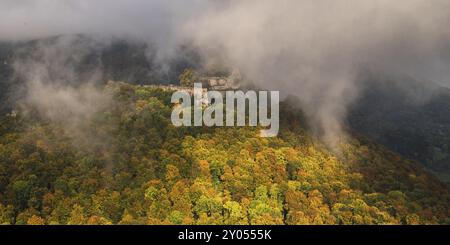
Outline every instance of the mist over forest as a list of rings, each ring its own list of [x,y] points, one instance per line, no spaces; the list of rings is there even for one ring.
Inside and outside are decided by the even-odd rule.
[[[2,0],[0,7],[0,223],[17,224],[380,224],[449,224],[450,139],[450,2],[443,0],[310,1],[306,0],[217,1],[139,0],[56,1],[50,0]],[[200,77],[227,77],[234,71],[240,71],[242,89],[277,90],[282,95],[280,136],[269,139],[257,138],[252,127],[210,128],[177,128],[170,124],[170,94],[164,90],[143,85],[180,85],[184,73],[189,72]]]

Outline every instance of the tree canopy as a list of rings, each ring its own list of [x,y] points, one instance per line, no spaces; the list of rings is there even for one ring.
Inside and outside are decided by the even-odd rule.
[[[341,144],[339,153],[328,149],[309,132],[299,112],[282,103],[282,118],[279,137],[261,138],[257,127],[174,127],[170,122],[171,105],[169,92],[154,88],[145,88],[122,83],[110,83],[104,90],[113,93],[114,101],[112,105],[96,113],[84,131],[91,138],[76,138],[63,125],[21,112],[1,118],[0,126],[0,223],[5,224],[303,224],[449,224],[449,188],[423,170],[421,166],[359,136],[349,136],[347,141]]]

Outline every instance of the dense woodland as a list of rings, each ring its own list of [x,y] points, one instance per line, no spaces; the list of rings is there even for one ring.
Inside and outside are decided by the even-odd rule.
[[[203,59],[196,47],[187,43],[179,46],[176,51],[177,55],[166,62],[163,68],[158,60],[155,47],[149,44],[114,38],[111,43],[105,44],[88,35],[63,36],[65,35],[20,42],[0,42],[0,115],[10,112],[16,103],[26,95],[29,77],[23,75],[33,74],[33,67],[45,65],[47,76],[42,79],[60,84],[78,86],[87,81],[99,83],[110,80],[127,82],[133,84],[177,84],[180,73],[187,68],[191,68],[203,75],[222,76],[227,74],[222,64],[208,65]],[[362,90],[359,96],[348,108],[347,125],[352,130],[368,137],[392,151],[396,152],[407,158],[415,160],[443,181],[450,183],[450,89],[427,81],[419,81],[409,77],[386,75],[364,69],[357,79],[358,87]]]
[[[140,87],[122,83],[109,83],[103,90],[113,96],[113,102],[74,130],[61,123],[50,121],[36,113],[18,110],[0,119],[0,223],[7,224],[450,224],[450,192],[447,186],[425,171],[421,166],[359,136],[350,136],[340,145],[339,150],[330,150],[311,134],[300,112],[285,104],[281,105],[281,127],[279,137],[259,138],[259,129],[254,127],[174,127],[170,121],[172,106],[170,102],[171,93],[157,89]]]
[[[429,82],[419,81],[407,77],[397,78],[371,74],[360,79],[363,92],[357,101],[352,104],[348,118],[349,126],[353,129],[369,137],[378,143],[408,158],[416,160],[444,181],[450,184],[450,89]]]

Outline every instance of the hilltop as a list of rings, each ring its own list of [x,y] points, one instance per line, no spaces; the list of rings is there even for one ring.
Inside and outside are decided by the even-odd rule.
[[[9,114],[18,101],[26,95],[28,77],[22,77],[20,70],[33,74],[34,70],[29,65],[46,65],[45,69],[48,74],[42,78],[57,84],[79,86],[88,81],[104,86],[108,80],[127,81],[132,84],[162,86],[179,85],[178,75],[187,68],[204,73],[219,88],[228,83],[221,78],[229,76],[223,69],[202,70],[204,63],[200,55],[195,48],[188,45],[178,47],[176,57],[167,61],[164,69],[156,57],[156,50],[150,44],[116,39],[106,44],[86,35],[75,35],[71,36],[57,36],[43,39],[15,42],[0,42],[0,115]],[[362,89],[361,93],[348,109],[349,113],[345,117],[348,127],[393,151],[418,162],[442,180],[448,182],[450,174],[450,127],[450,111],[450,90],[444,87],[406,77],[391,77],[368,72],[365,76],[358,78],[358,84]],[[22,67],[17,71],[17,67]]]
[[[29,224],[448,224],[450,220],[449,206],[450,196],[449,188],[417,164],[361,136],[350,133],[346,141],[342,141],[338,151],[331,151],[310,133],[302,112],[286,103],[281,104],[281,121],[279,137],[261,138],[257,127],[175,127],[170,123],[171,103],[171,92],[158,88],[137,86],[124,83],[110,83],[102,91],[112,97],[108,105],[101,107],[92,115],[69,127],[61,121],[51,120],[30,108],[26,111],[21,110],[0,119],[0,223]]]

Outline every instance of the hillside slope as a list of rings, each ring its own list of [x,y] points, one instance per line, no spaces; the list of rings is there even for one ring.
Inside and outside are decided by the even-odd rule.
[[[178,76],[185,68],[193,68],[200,69],[201,58],[190,45],[181,45],[176,49],[177,55],[163,62],[157,59],[157,52],[152,45],[141,41],[133,41],[116,38],[112,38],[110,42],[104,42],[88,35],[63,35],[53,37],[17,42],[0,42],[0,113],[3,114],[10,111],[17,100],[23,97],[23,87],[27,85],[25,81],[36,79],[43,79],[52,83],[78,86],[82,83],[91,82],[99,84],[103,84],[110,80],[121,81],[127,81],[133,84],[155,84],[178,83]]]
[[[408,158],[416,160],[421,163],[444,181],[450,182],[450,89],[431,83],[422,82],[409,78],[394,78],[386,76],[376,76],[372,75],[362,80],[364,91],[359,100],[355,102],[348,118],[349,124],[353,129],[371,138],[391,150],[399,153]]]
[[[170,98],[171,94],[157,89],[138,87],[122,83],[108,83],[104,92],[112,95],[112,102],[95,113],[93,117],[83,120],[72,127],[60,122],[51,120],[32,110],[11,115],[0,120],[0,223],[11,224],[430,224],[450,222],[450,193],[448,187],[426,172],[417,164],[359,137],[349,137],[339,153],[333,153],[308,133],[300,112],[283,103],[281,107],[281,128],[279,136],[274,138],[260,138],[258,129],[248,127],[192,128],[171,126],[170,117],[171,109]]]
[[[70,36],[60,36],[29,41],[10,43],[0,43],[0,115],[10,112],[17,100],[24,97],[26,82],[35,77],[27,77],[33,74],[33,68],[46,65],[44,70],[49,73],[41,79],[58,84],[71,84],[78,87],[81,81],[94,81],[102,84],[108,80],[127,81],[133,84],[151,84],[178,83],[178,76],[184,69],[190,67],[201,72],[202,58],[192,46],[180,46],[172,60],[164,61],[164,69],[156,57],[157,53],[151,45],[136,41],[114,39],[109,43],[100,42],[94,38],[84,35],[74,35]],[[391,150],[420,163],[442,180],[448,182],[450,181],[450,110],[450,89],[404,77],[394,78],[368,72],[367,76],[360,78],[358,88],[363,88],[358,100],[353,103],[347,118],[349,127]],[[20,68],[15,72],[14,65]],[[24,70],[24,74],[19,70]]]

